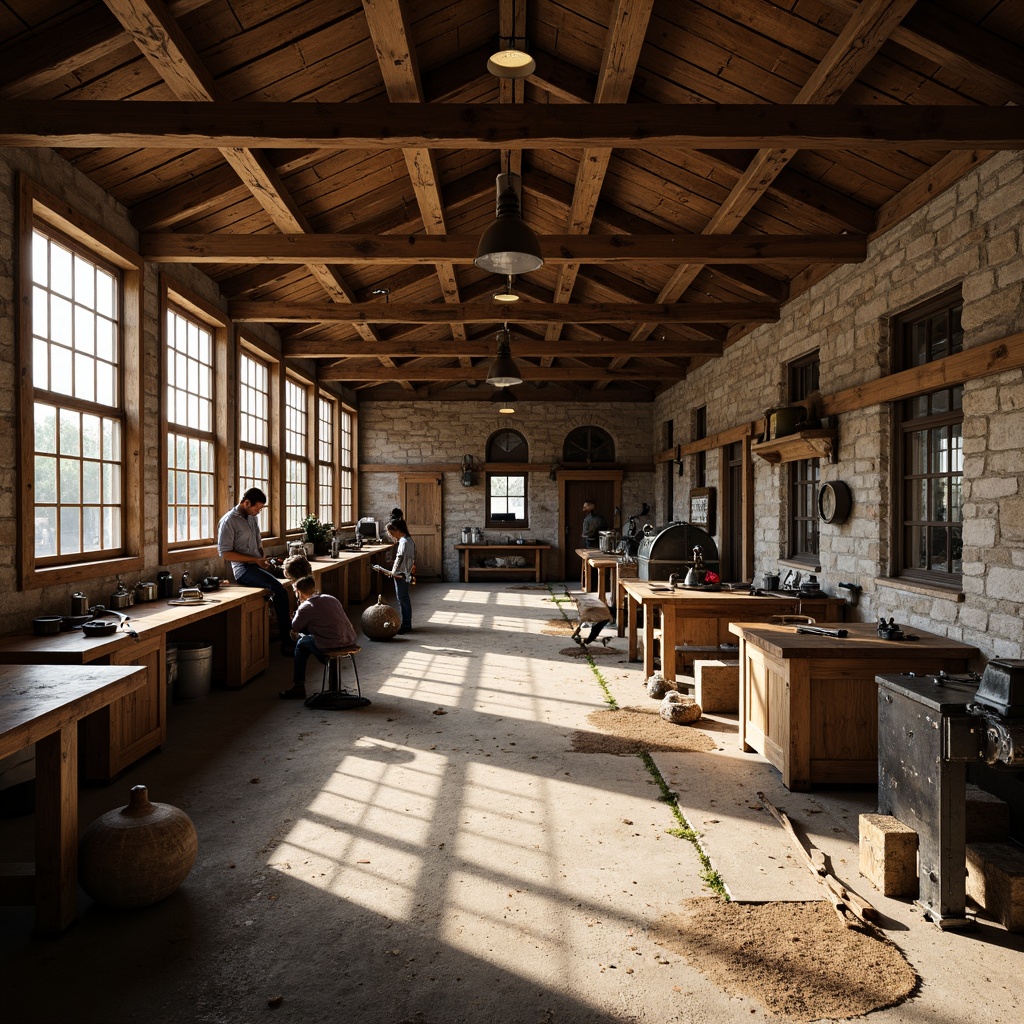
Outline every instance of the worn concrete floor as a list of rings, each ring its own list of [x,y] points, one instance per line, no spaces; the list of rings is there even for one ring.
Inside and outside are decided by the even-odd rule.
[[[146,783],[151,799],[182,807],[196,824],[200,845],[197,863],[182,889],[157,906],[131,912],[106,911],[81,894],[79,922],[58,940],[34,939],[30,909],[0,909],[0,1020],[15,1022],[247,1022],[258,1019],[365,1024],[652,1024],[773,1020],[755,1001],[726,994],[652,940],[650,928],[682,899],[703,894],[695,847],[665,832],[675,824],[641,758],[571,753],[569,735],[604,705],[601,687],[586,661],[559,654],[569,641],[540,632],[557,613],[547,591],[503,585],[426,584],[413,592],[415,632],[386,643],[365,642],[358,669],[370,707],[352,712],[314,712],[275,696],[289,681],[291,663],[275,655],[270,670],[243,689],[170,708],[168,743],[111,785],[81,791],[81,825],[125,802],[131,785]],[[656,756],[661,769],[734,895],[747,900],[814,898],[815,885],[768,814],[750,809],[759,788],[798,820],[814,813],[815,842],[830,854],[839,874],[883,911],[886,929],[923,978],[920,989],[908,1003],[871,1015],[881,1024],[952,1024],[972,1017],[996,1024],[1023,1019],[1024,940],[985,923],[969,934],[941,933],[903,901],[884,900],[856,872],[856,814],[874,806],[865,792],[788,795],[762,758],[736,750],[734,720],[717,716],[701,723],[720,743],[716,752]],[[626,664],[624,640],[613,643],[622,655],[598,658],[601,673],[620,706],[645,702],[641,666]],[[26,860],[31,856],[31,818],[0,820],[1,860]]]

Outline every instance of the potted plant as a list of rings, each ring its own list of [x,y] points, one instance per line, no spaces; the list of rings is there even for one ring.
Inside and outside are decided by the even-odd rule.
[[[307,554],[327,554],[330,550],[330,542],[334,524],[322,522],[315,513],[309,513],[300,523],[303,539],[307,546]],[[311,546],[313,551],[308,551]]]

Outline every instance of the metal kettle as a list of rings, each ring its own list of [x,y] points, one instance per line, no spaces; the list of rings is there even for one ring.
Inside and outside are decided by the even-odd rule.
[[[83,592],[76,592],[72,594],[70,601],[71,605],[71,616],[80,616],[89,614],[90,607],[88,598]]]
[[[117,578],[117,585],[109,600],[109,608],[117,610],[129,607],[134,603],[133,596],[126,587],[120,575]]]
[[[693,565],[687,572],[684,582],[684,586],[698,586],[703,585],[706,571],[702,558],[702,548],[698,545],[693,548],[694,560]]]

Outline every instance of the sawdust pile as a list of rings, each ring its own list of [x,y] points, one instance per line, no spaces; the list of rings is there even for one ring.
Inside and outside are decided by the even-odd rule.
[[[685,957],[689,963],[726,992],[755,1000],[770,1012],[799,1022],[855,1017],[904,1001],[915,989],[919,979],[897,948],[883,936],[868,929],[844,927],[828,902],[740,904],[717,899],[697,898],[682,901],[680,912],[663,918],[653,936],[661,945]]]
[[[598,644],[592,644],[582,647],[579,646],[560,649],[558,653],[562,656],[580,658],[593,657],[597,658],[615,656],[619,655],[621,652],[614,648],[605,646]]]
[[[562,636],[567,636],[571,635],[575,624],[564,619],[547,619],[544,625],[540,632],[545,635]]]
[[[661,718],[658,707],[627,707],[615,710],[602,710],[589,713],[587,721],[600,731],[574,731],[571,740],[571,750],[575,752],[621,754],[635,754],[641,751],[709,751],[717,748],[718,744],[714,739],[697,728],[670,723]]]

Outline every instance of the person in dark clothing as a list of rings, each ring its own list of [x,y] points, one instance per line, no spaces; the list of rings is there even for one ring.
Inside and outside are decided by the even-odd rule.
[[[282,655],[292,656],[294,648],[289,638],[290,610],[288,595],[279,579],[271,572],[269,559],[264,555],[258,517],[267,502],[266,494],[258,488],[250,488],[243,495],[240,503],[223,516],[218,527],[217,546],[219,555],[230,563],[235,580],[243,586],[264,588],[269,591],[278,623]]]
[[[592,502],[588,501],[583,504],[583,510],[585,514],[582,527],[582,546],[589,549],[599,547],[599,532],[606,529],[607,525],[603,516],[596,512],[596,505]]]
[[[312,656],[325,663],[322,651],[354,645],[357,634],[342,605],[335,597],[317,592],[314,577],[307,575],[292,584],[299,605],[291,622],[291,637],[295,642],[293,678],[293,687],[278,694],[283,699],[305,699],[305,678],[308,659]]]
[[[394,578],[395,588],[401,614],[401,623],[398,633],[404,634],[412,631],[412,613],[409,587],[412,580],[415,561],[415,545],[409,534],[408,527],[404,519],[400,518],[387,523],[387,533],[398,541],[392,571]]]

